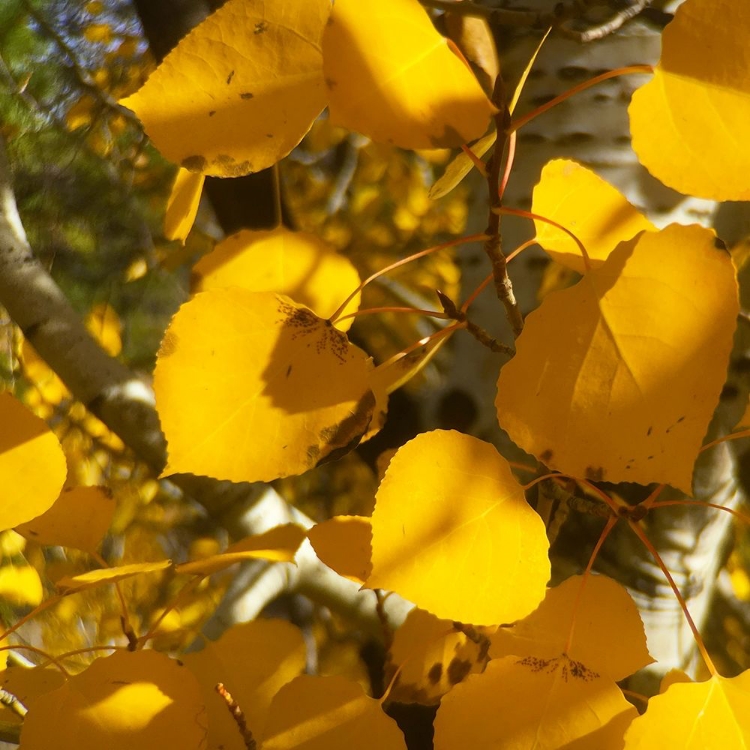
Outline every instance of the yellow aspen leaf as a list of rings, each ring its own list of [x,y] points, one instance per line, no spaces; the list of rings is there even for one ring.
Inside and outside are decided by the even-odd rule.
[[[121,336],[122,326],[119,316],[111,306],[103,303],[95,305],[88,314],[86,320],[86,327],[110,356],[117,356],[122,351],[122,340]]]
[[[225,703],[215,691],[215,685],[221,681],[244,712],[247,724],[256,739],[260,736],[271,701],[281,687],[304,671],[306,663],[306,648],[303,636],[299,629],[287,621],[266,619],[261,619],[232,626],[216,642],[208,642],[201,651],[184,655],[182,660],[199,681],[207,710],[209,730],[208,739],[208,750],[245,750],[245,745]]]
[[[59,545],[95,553],[111,524],[115,511],[115,503],[110,490],[105,487],[78,487],[65,490],[49,510],[32,520],[16,527],[16,531],[27,539],[43,545]]]
[[[723,385],[738,311],[737,286],[731,259],[711,230],[700,227],[673,225],[657,233],[648,232],[618,246],[600,267],[590,270],[576,286],[548,295],[540,308],[529,316],[517,344],[516,356],[500,371],[496,403],[500,425],[518,445],[549,467],[575,477],[608,482],[668,483],[690,494],[693,465]]]
[[[65,682],[65,678],[62,672],[54,667],[40,667],[30,668],[14,666],[0,670],[0,687],[18,699],[27,709],[31,708],[39,697],[62,686]],[[0,708],[0,721],[19,724],[23,721],[19,715],[3,704]]]
[[[93,570],[85,573],[72,576],[65,576],[56,581],[56,586],[62,593],[67,594],[73,593],[101,585],[118,581],[135,576],[162,571],[172,566],[170,559],[157,562],[149,563],[137,563],[102,569]]]
[[[164,219],[164,237],[169,240],[178,240],[184,243],[193,226],[199,207],[205,176],[200,173],[192,172],[184,168],[180,167],[175,177],[166,207]]]
[[[135,652],[119,651],[108,657],[96,659],[88,669],[68,679],[64,685],[39,697],[31,707],[23,725],[21,741],[25,750],[79,750],[83,748],[105,748],[109,750],[164,750],[169,747],[184,750],[204,750],[206,746],[207,719],[198,681],[182,663],[150,649]]]
[[[475,750],[559,750],[573,748],[577,750],[599,750],[621,747],[623,733],[637,715],[636,709],[627,702],[614,682],[598,675],[581,663],[564,657],[546,660],[531,657],[519,658],[510,656],[490,661],[484,674],[471,676],[444,697],[435,720],[434,750],[455,750],[460,747]],[[680,745],[666,743],[661,747],[676,747]]]
[[[629,594],[620,584],[605,576],[591,575],[586,581],[581,594],[582,576],[573,576],[549,591],[537,610],[510,628],[499,628],[491,637],[490,655],[494,658],[509,655],[550,659],[566,654],[572,659],[583,663],[589,668],[615,681],[622,680],[653,661],[648,653],[644,628],[636,606]],[[573,635],[568,646],[571,630]]]
[[[688,683],[692,683],[693,681],[691,677],[683,671],[675,668],[668,671],[661,681],[659,688],[659,693],[661,694],[665,693],[670,686],[674,684]]]
[[[18,607],[28,606],[33,607],[39,605],[43,598],[43,587],[36,569],[27,564],[6,563],[0,567],[0,599],[5,603]]]
[[[317,524],[308,530],[307,536],[318,558],[340,575],[362,585],[371,572],[371,541],[372,535],[370,518],[359,516],[345,516],[337,516]]]
[[[421,434],[401,447],[391,460],[378,491],[372,521],[373,569],[366,586],[391,590],[441,618],[482,625],[512,622],[529,614],[544,597],[550,570],[547,539],[541,518],[527,505],[523,489],[514,477],[506,460],[487,442],[453,431],[440,430]]]
[[[35,416],[8,392],[0,393],[0,486],[2,490],[2,506],[0,510],[0,529],[12,528],[42,514],[51,507],[62,489],[67,473],[66,460],[58,439],[41,419]]]
[[[267,291],[283,294],[308,307],[320,318],[329,318],[339,307],[346,297],[360,285],[359,274],[350,261],[316,236],[303,232],[296,232],[281,227],[268,231],[243,230],[226,238],[196,264],[193,270],[194,292],[237,286],[256,292]],[[354,312],[359,308],[360,295],[356,294],[342,314]],[[344,331],[350,327],[352,319],[348,319],[335,326]]]
[[[336,451],[342,450],[357,442],[369,424],[375,399],[368,386],[369,358],[332,325],[285,297],[266,292],[250,292],[239,287],[201,292],[179,309],[168,329],[160,349],[154,377],[157,407],[168,444],[168,466],[164,475],[184,471],[234,481],[264,481],[305,472]]]
[[[284,0],[262,4],[230,0],[180,41],[138,92],[121,102],[136,113],[154,144],[167,158],[192,171],[218,176],[239,176],[268,168],[287,155],[301,140],[326,104],[320,39],[331,8],[330,0]]]
[[[592,268],[599,267],[619,243],[631,239],[641,231],[655,231],[656,227],[631,205],[620,192],[589,169],[571,160],[557,159],[547,163],[533,192],[532,211],[565,227],[581,241],[588,254]],[[537,242],[554,260],[580,273],[586,271],[581,250],[573,238],[561,230],[541,220],[535,220]]]
[[[303,674],[282,687],[272,701],[260,743],[263,750],[371,750],[407,750],[404,738],[395,721],[385,714],[379,702],[367,696],[358,684],[339,676],[315,677]]]
[[[428,193],[429,199],[436,200],[448,194],[469,174],[474,166],[474,161],[462,150],[448,165],[441,176],[431,187]],[[470,147],[476,157],[481,158],[495,142],[497,137],[496,131],[492,131],[480,139]]]
[[[411,149],[456,147],[482,136],[487,128],[493,108],[470,69],[450,48],[447,40],[438,33],[418,0],[385,0],[375,3],[363,3],[358,0],[337,0],[323,36],[324,69],[332,123],[361,133],[377,141]]]
[[[226,552],[176,566],[176,572],[180,574],[192,574],[209,575],[222,570],[236,563],[252,559],[259,559],[276,562],[293,562],[295,553],[306,536],[302,528],[294,524],[287,524],[273,528],[262,534],[247,537],[229,546]]]
[[[650,698],[646,713],[635,720],[625,736],[625,750],[656,750],[660,748],[673,747],[683,750],[743,750],[750,745],[750,715],[747,710],[750,703],[750,672],[746,671],[734,678],[725,678],[717,675],[707,681],[698,683],[672,683],[664,694]]]
[[[386,667],[386,683],[391,678],[397,668],[401,668],[395,683],[389,694],[389,700],[404,703],[419,703],[425,705],[436,705],[445,694],[471,674],[482,672],[486,664],[486,654],[482,655],[480,645],[471,641],[464,633],[455,630],[451,621],[440,619],[419,608],[414,608],[409,613],[405,621],[395,632]]]
[[[747,41],[750,30],[750,4],[731,0],[685,0],[662,34],[662,54],[652,79],[634,93],[629,109],[633,147],[643,165],[663,183],[685,194],[719,201],[750,200],[750,184],[747,179],[750,168],[750,70]]]

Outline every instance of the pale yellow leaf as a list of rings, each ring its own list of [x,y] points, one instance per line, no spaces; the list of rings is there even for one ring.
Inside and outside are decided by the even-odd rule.
[[[194,223],[198,210],[205,178],[204,174],[192,172],[182,167],[177,172],[167,203],[164,219],[164,237],[170,240],[178,240],[184,243]]]

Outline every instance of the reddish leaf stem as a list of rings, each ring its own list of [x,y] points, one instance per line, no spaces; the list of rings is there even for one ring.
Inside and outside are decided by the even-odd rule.
[[[461,147],[463,151],[472,162],[483,178],[487,179],[487,172],[485,164],[480,157],[479,157],[473,152],[469,146],[465,144]]]
[[[42,649],[30,645],[18,644],[14,644],[0,647],[0,651],[13,650],[24,650],[41,655],[47,661],[42,666],[51,663],[63,673],[66,678],[71,676],[70,672],[58,661],[70,654],[64,654],[57,657],[53,657]],[[111,649],[111,647],[97,647],[103,649]]]
[[[511,253],[507,257],[507,262],[509,262],[520,254],[522,251],[535,244],[537,244],[537,240],[536,237],[525,242],[520,245]]]
[[[698,452],[702,452],[712,447],[731,440],[740,439],[750,437],[750,429],[746,429],[739,432],[731,433],[716,439],[702,446]]]
[[[550,109],[574,95],[606,80],[623,75],[634,74],[646,74],[655,72],[653,66],[640,64],[624,67],[612,70],[594,77],[575,86],[534,110],[521,117],[514,120],[508,130],[508,134],[514,133],[529,122]]]
[[[470,295],[460,308],[461,312],[465,313],[471,305],[486,287],[492,282],[494,277],[493,273],[490,273]]]
[[[602,498],[612,511],[618,518],[620,514],[618,504],[602,490],[592,483],[587,480],[577,480],[586,486],[601,498]]]
[[[399,360],[433,340],[451,335],[454,331],[466,327],[466,322],[458,322],[419,340],[405,349],[396,353],[379,365],[378,368],[385,368]]]
[[[702,638],[688,610],[685,600],[665,564],[656,549],[642,530],[638,524],[629,519],[627,520],[631,528],[641,541],[652,556],[664,574],[678,601],[694,637],[698,649],[710,674],[715,677],[719,674],[708,653]]]
[[[647,510],[653,507],[659,496],[665,488],[667,486],[665,484],[661,484],[655,488],[653,492],[643,501],[638,505],[642,508]]]
[[[508,137],[507,146],[507,154],[504,169],[498,189],[498,194],[500,201],[502,201],[510,176],[513,167],[515,156],[517,138],[515,133],[511,133]]]
[[[445,312],[420,309],[408,307],[390,306],[362,309],[339,317],[336,322],[340,322],[352,318],[358,317],[363,315],[376,314],[388,312],[399,313],[409,313],[418,314],[430,317],[444,319],[450,319]]]

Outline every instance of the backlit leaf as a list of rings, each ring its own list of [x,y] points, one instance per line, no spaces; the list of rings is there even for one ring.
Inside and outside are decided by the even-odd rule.
[[[385,0],[375,3],[364,3],[359,0],[337,0],[323,36],[324,69],[332,123],[357,131],[375,140],[410,149],[456,147],[482,136],[488,127],[492,106],[469,68],[449,48],[447,40],[435,30],[426,12],[416,0]]]
[[[208,713],[209,725],[209,750],[246,750],[243,741],[225,703],[214,690],[216,683],[223,683],[232,696],[242,708],[249,727],[256,738],[260,736],[271,701],[280,688],[303,671],[306,663],[306,650],[304,640],[299,628],[283,620],[261,619],[232,626],[216,642],[207,642],[202,651],[186,654],[181,658],[199,681]]]
[[[448,165],[443,174],[431,187],[428,194],[431,199],[436,200],[448,194],[467,176],[474,166],[474,161],[462,150]],[[476,157],[481,158],[495,142],[497,137],[496,130],[482,137],[470,147]]]
[[[261,744],[262,750],[367,750],[407,750],[404,738],[395,721],[385,714],[378,701],[367,696],[358,684],[339,676],[317,677],[301,675],[281,688],[272,702],[264,730]]]
[[[621,585],[606,576],[594,575],[588,577],[581,594],[582,576],[573,576],[549,591],[537,610],[510,628],[500,628],[491,637],[490,655],[494,658],[508,655],[531,656],[543,659],[552,659],[566,653],[571,659],[584,663],[587,667],[616,681],[621,680],[653,661],[648,653],[643,625],[636,606],[629,594]],[[573,635],[568,647],[568,641],[571,631]]]
[[[206,746],[207,723],[205,709],[197,682],[186,666],[155,651],[142,650],[137,652],[120,651],[106,658],[96,659],[87,670],[68,679],[64,685],[39,697],[31,707],[23,725],[21,742],[25,750],[79,750],[83,748],[105,748],[109,750],[163,750],[168,747],[184,750],[203,750]]]
[[[74,576],[66,576],[56,581],[56,587],[66,594],[72,593],[104,584],[111,583],[138,575],[161,571],[168,568],[173,564],[168,560],[151,563],[137,563],[109,568],[94,570]]]
[[[185,37],[164,60],[139,91],[121,102],[136,112],[152,141],[167,158],[192,171],[219,176],[239,176],[269,167],[285,156],[298,144],[326,103],[320,40],[331,6],[330,0],[289,0],[265,3],[249,3],[244,0],[230,0]]]
[[[371,541],[372,535],[370,518],[359,516],[336,516],[314,526],[308,530],[307,535],[316,554],[321,561],[341,575],[360,584],[366,580],[371,571]]]
[[[634,721],[625,738],[625,750],[659,750],[659,748],[678,747],[682,750],[743,750],[750,745],[750,715],[747,710],[750,703],[750,672],[746,671],[735,678],[715,676],[703,683],[672,683],[664,694],[650,698],[646,713]]]
[[[37,569],[27,564],[17,564],[8,562],[0,567],[0,600],[15,607],[36,606],[43,600],[43,588]]]
[[[168,443],[168,466],[165,473],[188,472],[236,481],[264,481],[305,472],[334,452],[355,444],[368,427],[375,399],[368,386],[369,360],[363,352],[348,342],[345,335],[304,307],[276,294],[229,288],[201,293],[182,306],[171,322],[160,348],[154,378],[157,408]]]
[[[194,223],[199,207],[205,175],[193,172],[181,167],[177,173],[167,203],[164,219],[164,237],[170,240],[178,240],[184,243]]]
[[[391,460],[376,497],[376,506],[372,518],[373,573],[367,580],[368,587],[390,589],[441,618],[486,625],[515,621],[529,614],[543,598],[549,577],[548,544],[541,518],[527,505],[522,487],[517,483],[506,461],[491,444],[453,431],[435,431],[421,434],[399,449]]]
[[[670,187],[687,194],[720,201],[750,199],[750,150],[746,147],[750,139],[750,60],[747,43],[750,32],[750,4],[731,0],[687,0],[677,9],[674,19],[665,29],[662,36],[662,54],[652,80],[635,92],[629,109],[633,146],[640,160],[653,175]]]
[[[570,231],[581,241],[589,256],[591,268],[599,266],[621,241],[629,240],[643,230],[649,231],[657,229],[626,200],[621,193],[589,169],[571,160],[557,159],[546,164],[533,193],[532,211],[556,222]],[[537,242],[556,261],[580,273],[585,271],[582,253],[574,239],[564,232],[544,221],[535,220]]]
[[[48,511],[31,521],[16,527],[16,531],[28,539],[43,545],[57,545],[79,549],[90,552],[95,552],[114,518],[115,504],[110,491],[103,487],[79,487],[65,490]]]
[[[179,565],[175,569],[178,574],[196,574],[209,575],[224,569],[236,563],[252,559],[261,559],[276,562],[293,562],[295,553],[305,537],[305,533],[302,528],[294,524],[286,524],[271,529],[265,533],[247,537],[229,546],[224,553]]]
[[[405,703],[437,704],[441,697],[470,674],[482,672],[486,664],[486,654],[481,655],[481,646],[471,641],[465,634],[455,630],[450,621],[440,619],[419,608],[414,608],[409,613],[404,623],[396,630],[388,657],[386,679],[391,678],[397,668],[401,667],[388,699]]]
[[[40,515],[50,508],[60,493],[67,474],[66,460],[59,442],[44,422],[29,411],[9,393],[0,393],[0,486],[2,490],[2,503],[0,507],[0,529],[12,528]]]
[[[329,318],[338,308],[345,298],[360,285],[360,277],[350,261],[314,235],[302,232],[293,232],[283,227],[267,231],[243,230],[226,238],[194,266],[194,291],[238,286],[253,291],[269,291],[287,295],[296,302],[309,307],[319,318]],[[359,293],[346,307],[343,314],[356,311],[359,305]],[[352,321],[351,317],[336,326],[342,330],[348,330]]]
[[[538,457],[545,465],[575,477],[614,482],[665,482],[689,493],[694,462],[723,385],[738,311],[736,279],[729,253],[717,246],[714,233],[701,227],[673,225],[658,233],[643,233],[633,241],[620,244],[600,267],[591,270],[573,287],[548,295],[540,308],[529,316],[514,357],[501,371],[496,402],[500,424],[520,447]]]
[[[490,661],[484,674],[471,676],[444,697],[435,720],[435,750],[455,750],[460,747],[475,750],[557,750],[562,748],[580,750],[600,750],[621,747],[623,732],[637,715],[636,709],[627,702],[614,682],[598,675],[583,664],[564,657],[549,660],[509,657]],[[667,743],[661,747],[678,747]]]
[[[39,697],[62,686],[65,682],[65,678],[62,672],[54,666],[29,668],[17,666],[2,669],[0,673],[0,688],[15,696],[27,709],[31,708]],[[13,723],[21,723],[21,717],[6,706],[1,706],[0,711],[0,721],[5,721]]]

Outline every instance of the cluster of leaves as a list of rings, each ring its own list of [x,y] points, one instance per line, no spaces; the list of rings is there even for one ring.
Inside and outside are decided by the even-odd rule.
[[[259,621],[233,627],[203,651],[177,660],[144,647],[159,631],[175,601],[144,632],[122,614],[128,645],[71,677],[59,658],[50,659],[64,676],[34,669],[33,685],[11,669],[3,685],[30,707],[20,736],[24,747],[206,747],[405,748],[402,733],[381,708],[389,697],[439,705],[434,726],[436,748],[743,747],[750,737],[745,711],[750,695],[748,672],[731,679],[719,675],[702,647],[711,678],[701,683],[670,673],[641,717],[615,683],[651,662],[635,604],[615,582],[587,573],[550,589],[549,545],[543,522],[528,503],[508,461],[491,445],[468,435],[440,430],[422,434],[395,451],[377,491],[373,516],[336,516],[308,530],[287,524],[176,566],[167,559],[109,567],[59,578],[60,598],[162,571],[187,578],[181,597],[242,559],[290,562],[306,537],[325,564],[367,588],[395,592],[417,605],[395,636],[390,651],[391,687],[377,700],[345,676],[305,676],[303,638],[288,622]],[[514,356],[498,375],[497,417],[512,439],[548,469],[575,480],[610,511],[605,534],[621,521],[647,542],[640,520],[658,508],[661,489],[668,484],[690,496],[693,468],[724,380],[739,308],[735,266],[720,240],[707,228],[673,225],[659,232],[616,191],[578,163],[557,161],[548,164],[534,193],[536,240],[554,260],[582,275],[578,284],[547,297],[516,338]],[[443,311],[422,312],[447,322],[439,331],[378,365],[346,336],[364,287],[351,263],[314,234],[278,229],[227,237],[194,267],[195,295],[177,311],[162,342],[153,379],[159,414],[168,442],[168,474],[186,472],[235,481],[267,481],[305,473],[375,435],[386,415],[388,395],[414,375],[449,337],[463,328],[496,348],[468,317],[472,296],[461,305],[442,294]],[[488,172],[499,174],[506,144],[528,119],[512,121],[504,100],[491,101],[415,0],[385,0],[374,5],[349,0],[276,3],[260,12],[241,0],[231,0],[186,38],[126,104],[136,112],[156,146],[190,172],[179,179],[169,215],[179,234],[192,221],[203,174],[233,176],[273,165],[295,148],[326,104],[333,124],[405,149],[457,147],[483,136],[494,118],[497,144]],[[629,108],[634,144],[641,160],[663,182],[686,193],[719,200],[747,200],[745,153],[733,147],[749,135],[750,83],[740,63],[750,10],[736,4],[686,0],[664,34],[662,59]],[[54,435],[9,394],[1,396],[1,424],[11,425],[0,453],[2,485],[14,488],[0,521],[25,537],[94,554],[111,520],[106,499],[62,493],[66,464]],[[626,506],[593,483],[603,481],[659,486],[638,506]],[[440,188],[447,191],[479,157],[467,148]],[[497,249],[497,228],[470,240]],[[42,480],[27,470],[31,462],[48,467]],[[502,289],[506,264],[497,262],[494,281]],[[491,215],[511,213],[492,195]]]

